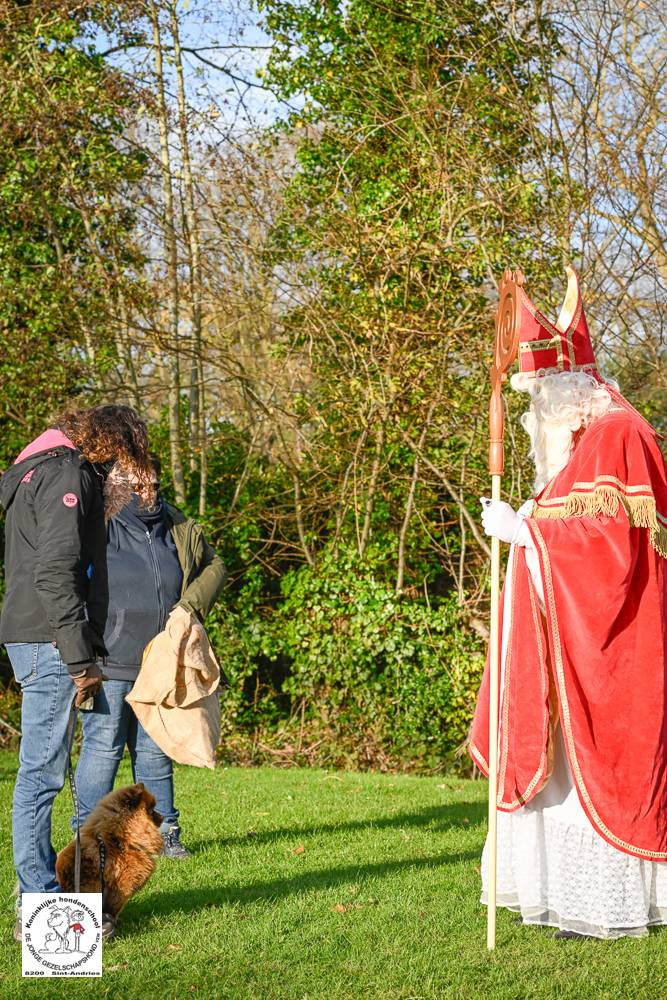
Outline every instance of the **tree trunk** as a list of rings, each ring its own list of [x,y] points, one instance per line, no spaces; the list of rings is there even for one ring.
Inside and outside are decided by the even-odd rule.
[[[199,454],[200,476],[200,489],[199,512],[203,515],[205,506],[206,466],[205,415],[202,411],[204,402],[203,395],[202,327],[201,278],[201,249],[199,223],[196,210],[194,186],[189,149],[187,107],[178,16],[175,2],[170,2],[169,7],[170,22],[174,48],[174,60],[176,73],[179,120],[179,131],[183,172],[185,200],[184,206],[188,240],[191,310],[191,328],[192,332],[190,370],[189,403],[189,440],[191,456],[191,469],[195,468],[197,452]]]
[[[199,396],[198,419],[200,470],[200,486],[198,512],[200,516],[204,515],[206,510],[208,475],[208,468],[206,440],[206,403],[203,360],[200,354],[198,362],[198,392]]]
[[[372,517],[379,475],[382,463],[382,455],[385,443],[386,429],[386,416],[383,416],[377,434],[375,451],[366,501],[363,526],[359,543],[359,556],[363,556],[371,533]]]
[[[422,430],[414,457],[413,468],[407,501],[403,520],[399,535],[398,560],[397,578],[395,592],[398,596],[402,593],[404,582],[406,540],[413,508],[416,490],[419,479],[420,463],[420,457],[429,428],[435,404],[432,403]]]
[[[178,265],[174,203],[169,148],[168,144],[169,136],[167,107],[165,89],[162,43],[160,31],[158,7],[154,0],[150,0],[149,10],[153,33],[153,42],[157,91],[163,207],[163,232],[167,265],[167,283],[170,291],[169,314],[169,386],[168,401],[170,456],[175,497],[177,504],[185,503],[185,486],[181,453],[180,380],[179,343],[179,310]]]

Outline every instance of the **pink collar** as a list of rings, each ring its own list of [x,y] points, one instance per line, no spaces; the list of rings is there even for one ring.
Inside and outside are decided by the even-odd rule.
[[[54,428],[49,428],[24,448],[16,459],[14,465],[35,454],[57,447],[65,447],[76,450],[75,444],[62,432]]]

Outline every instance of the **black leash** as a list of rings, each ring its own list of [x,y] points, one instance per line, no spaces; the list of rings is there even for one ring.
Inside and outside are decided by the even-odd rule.
[[[74,887],[75,894],[79,894],[80,890],[81,860],[80,817],[79,800],[76,788],[75,779],[71,756],[78,714],[75,697],[71,706],[67,729],[68,775],[75,813],[76,821],[75,848]]]
[[[105,844],[104,840],[100,834],[97,834],[98,847],[99,853],[100,877],[100,889],[103,898],[105,887],[104,872],[105,868],[106,852]]]
[[[66,734],[68,759],[68,773],[76,820],[74,878],[74,894],[80,894],[81,868],[80,808],[71,757],[78,714],[75,697],[72,703]],[[97,836],[100,868],[100,892],[104,893],[105,884],[104,875],[106,856],[105,842],[99,833]]]

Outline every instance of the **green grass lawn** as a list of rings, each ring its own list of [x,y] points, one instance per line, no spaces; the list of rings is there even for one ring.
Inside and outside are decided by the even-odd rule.
[[[16,755],[0,753],[2,824],[0,874],[5,910],[0,925],[0,996],[148,998],[256,998],[262,1000],[336,1000],[346,998],[462,998],[594,998],[657,1000],[667,999],[667,932],[657,931],[645,939],[614,942],[557,942],[545,931],[516,924],[510,913],[499,912],[497,951],[489,956],[485,946],[485,912],[479,903],[479,859],[484,837],[486,783],[461,780],[299,770],[221,770],[214,772],[177,768],[176,787],[185,841],[194,855],[186,862],[160,860],[156,875],[122,913],[117,938],[105,947],[102,980],[21,980],[20,947],[11,941],[13,873],[11,859],[10,810]],[[54,838],[57,847],[66,843],[70,800],[66,790],[57,801]]]

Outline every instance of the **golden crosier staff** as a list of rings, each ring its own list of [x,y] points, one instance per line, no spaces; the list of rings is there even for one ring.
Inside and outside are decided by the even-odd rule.
[[[501,478],[504,468],[504,417],[502,395],[502,385],[517,354],[520,328],[520,288],[523,283],[522,271],[505,270],[499,288],[499,303],[495,319],[494,359],[490,373],[492,391],[489,408],[490,443],[489,452],[489,469],[492,481],[492,500],[500,500]],[[492,536],[491,543],[491,610],[489,656],[489,780],[487,874],[487,949],[495,949],[496,922],[497,797],[500,657],[501,649],[499,629],[500,564],[500,540]]]

